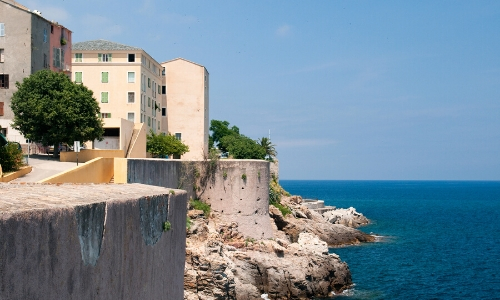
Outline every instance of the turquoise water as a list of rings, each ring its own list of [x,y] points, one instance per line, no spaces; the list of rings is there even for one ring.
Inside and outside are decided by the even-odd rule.
[[[383,237],[380,242],[342,248],[330,249],[347,262],[350,268],[355,286],[345,295],[334,299],[500,299],[500,182],[427,181],[296,181],[280,180],[281,185],[292,194],[325,200],[325,204],[340,207],[354,207],[370,219],[374,223],[360,229]]]

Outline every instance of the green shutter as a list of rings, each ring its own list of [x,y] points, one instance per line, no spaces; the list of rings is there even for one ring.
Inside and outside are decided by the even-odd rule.
[[[112,60],[112,55],[110,52],[108,55],[108,62],[111,62]]]
[[[75,75],[75,82],[80,83],[82,83],[82,72],[76,72]]]
[[[101,92],[101,102],[104,103],[108,103],[108,92]]]
[[[102,72],[102,83],[108,83],[108,72]]]
[[[102,62],[102,54],[100,53],[98,53],[98,62]]]

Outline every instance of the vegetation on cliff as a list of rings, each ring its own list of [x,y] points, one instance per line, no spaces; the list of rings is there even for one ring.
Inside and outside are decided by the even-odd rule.
[[[254,140],[240,133],[238,127],[236,126],[229,127],[230,123],[227,121],[211,120],[210,130],[212,134],[209,136],[209,145],[211,149],[216,147],[223,153],[228,153],[229,157],[236,159],[267,159],[273,161],[277,154],[277,152],[274,145],[269,138],[264,137],[258,140]]]

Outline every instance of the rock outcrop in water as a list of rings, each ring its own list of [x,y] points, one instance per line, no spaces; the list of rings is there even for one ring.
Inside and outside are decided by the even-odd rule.
[[[268,294],[269,299],[309,299],[313,297],[326,297],[344,290],[352,285],[351,275],[348,266],[335,254],[328,254],[328,246],[348,245],[363,242],[373,241],[373,237],[341,224],[333,224],[318,214],[301,205],[301,197],[286,197],[280,202],[291,209],[292,213],[285,216],[274,206],[270,206],[270,215],[273,221],[275,239],[256,240],[242,236],[238,231],[237,223],[225,223],[216,212],[211,214],[210,218],[205,218],[202,211],[190,210],[189,215],[193,223],[188,231],[186,248],[185,289],[185,299],[236,299],[240,300],[251,299],[261,299],[261,294]]]

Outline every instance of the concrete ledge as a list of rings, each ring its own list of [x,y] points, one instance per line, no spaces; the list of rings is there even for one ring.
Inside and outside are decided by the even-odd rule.
[[[0,251],[0,299],[179,299],[183,299],[184,281],[187,196],[185,191],[177,190],[172,194],[169,189],[138,184],[103,185],[85,184],[10,184],[1,183],[0,188],[0,236],[2,240]],[[162,224],[167,221],[171,224],[170,230],[164,232]]]
[[[25,175],[31,172],[32,171],[32,167],[30,166],[26,166],[17,171],[10,173],[6,175],[4,172],[4,176],[0,177],[0,182],[9,182],[20,177]]]

